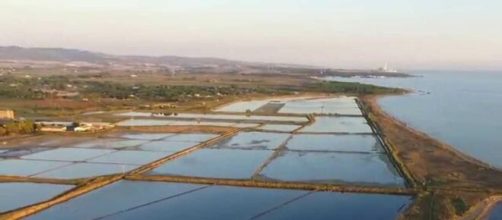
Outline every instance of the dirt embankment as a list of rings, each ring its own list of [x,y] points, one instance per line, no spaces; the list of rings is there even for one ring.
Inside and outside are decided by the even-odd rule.
[[[384,112],[377,103],[377,96],[365,96],[360,98],[362,105],[369,114],[368,117],[375,123],[380,134],[390,149],[393,156],[401,170],[407,173],[416,189],[420,191],[414,202],[402,215],[399,219],[478,219],[483,213],[482,209],[491,196],[502,196],[502,172],[486,164],[460,152],[452,147],[406,125]]]
[[[426,187],[451,187],[467,189],[479,189],[502,190],[502,172],[486,165],[457,151],[450,146],[440,142],[430,137],[423,133],[409,127],[390,116],[381,109],[377,103],[377,96],[366,96],[361,98],[364,107],[369,109],[371,119],[375,122],[381,131],[384,139],[388,141],[398,158],[412,175],[417,184]]]

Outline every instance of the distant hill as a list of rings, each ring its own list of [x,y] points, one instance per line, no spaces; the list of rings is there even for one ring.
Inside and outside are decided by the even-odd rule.
[[[236,61],[218,58],[202,57],[159,56],[124,56],[101,53],[82,50],[61,48],[26,48],[15,46],[0,46],[0,60],[33,61],[42,61],[59,62],[63,65],[76,62],[83,62],[98,66],[98,67],[141,70],[146,68],[155,69],[165,69],[174,70],[177,72],[202,73],[248,73],[271,74],[300,74],[316,76],[328,75],[343,76],[353,76],[357,75],[364,76],[407,76],[406,74],[400,73],[388,73],[371,70],[360,70],[326,69],[317,67],[302,65],[253,62]]]
[[[8,46],[6,47],[0,47],[0,59],[7,60],[22,60],[45,61],[70,62],[86,62],[100,64],[112,62],[133,62],[142,63],[165,64],[185,66],[198,65],[220,65],[243,64],[246,62],[237,61],[233,61],[217,58],[205,58],[203,57],[199,58],[172,56],[161,56],[157,57],[151,56],[127,56],[111,55],[107,54],[74,49],[56,48],[26,48],[15,46]]]
[[[0,47],[0,59],[19,60],[51,61],[70,62],[75,61],[92,62],[90,63],[100,62],[104,62],[109,56],[99,53],[95,53],[87,51],[73,49],[51,48],[25,48],[14,46],[10,46],[8,47]]]

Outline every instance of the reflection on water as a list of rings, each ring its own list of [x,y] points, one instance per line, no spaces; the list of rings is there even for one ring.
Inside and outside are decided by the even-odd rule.
[[[139,166],[134,165],[112,164],[105,164],[83,163],[78,163],[67,166],[53,170],[48,171],[37,175],[34,177],[48,178],[63,179],[86,178],[96,176],[107,175],[127,172],[134,169]]]
[[[286,145],[288,149],[293,150],[323,151],[334,151],[357,152],[383,152],[383,148],[379,143],[374,135],[337,135],[315,134],[296,134],[298,135],[293,135]]]
[[[295,125],[291,125],[273,124],[267,124],[258,128],[258,129],[268,131],[288,132],[291,132],[299,128],[301,126]]]
[[[410,202],[410,197],[406,196],[378,195],[328,192],[312,192],[297,190],[289,190],[220,186],[211,186],[169,183],[121,181],[55,206],[28,218],[29,219],[94,219],[98,218],[111,219],[210,219],[228,220],[257,218],[262,219],[359,219],[363,220],[376,219],[395,219],[400,210]]]
[[[254,172],[272,153],[272,151],[266,150],[256,150],[252,151],[248,150],[220,149],[203,149],[169,162],[153,170],[150,174],[159,175],[178,175],[203,177],[226,178],[246,179],[251,178]]]
[[[289,134],[281,133],[254,132],[253,132],[240,132],[240,133],[212,147],[217,148],[227,148],[244,149],[267,150],[265,149],[271,150],[275,149],[287,140],[290,135]]]
[[[372,133],[372,131],[364,117],[324,117],[316,117],[314,123],[303,128],[299,132],[308,132],[331,133],[329,132],[338,133]]]
[[[74,186],[70,185],[47,184],[29,183],[25,183],[16,182],[12,183],[0,183],[0,213],[15,209],[40,202],[47,200],[72,188]]]
[[[353,183],[375,185],[393,185],[402,186],[404,181],[390,164],[386,156],[382,154],[353,153],[301,152],[287,152],[275,159],[262,171],[261,175],[268,178],[289,181],[303,181],[333,183]]]

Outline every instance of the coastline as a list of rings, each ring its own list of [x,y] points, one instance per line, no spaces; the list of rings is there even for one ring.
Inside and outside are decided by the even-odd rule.
[[[378,112],[393,120],[397,123],[414,133],[424,138],[432,140],[437,143],[437,147],[438,146],[454,153],[458,156],[463,158],[463,159],[480,166],[484,166],[486,168],[496,170],[502,173],[502,169],[495,167],[488,163],[471,156],[459,150],[453,146],[442,141],[430,135],[411,126],[397,118],[391,115],[384,110],[382,108],[378,102],[379,99],[388,96],[396,96],[394,95],[374,95],[370,101],[372,107],[376,107]]]
[[[400,219],[424,219],[435,217],[442,219],[476,219],[490,212],[490,208],[480,211],[486,204],[493,205],[499,201],[502,196],[502,172],[487,164],[459,151],[452,146],[442,142],[416,129],[410,127],[401,121],[384,111],[378,103],[378,99],[383,95],[369,95],[359,97],[362,105],[369,114],[368,116],[378,129],[382,138],[387,144],[391,151],[390,155],[401,169],[411,177],[415,188],[419,192],[413,204],[401,213]],[[465,207],[459,208],[455,202],[460,201]]]
[[[457,169],[458,165],[462,165],[477,172],[482,173],[488,172],[498,177],[490,176],[491,182],[496,184],[489,185],[502,190],[502,172],[483,162],[469,156],[455,149],[454,147],[439,141],[422,132],[408,126],[406,124],[385,112],[377,102],[378,98],[383,97],[380,95],[373,95],[360,97],[364,107],[369,109],[371,119],[377,124],[382,133],[383,137],[393,145],[396,149],[397,155],[400,159],[407,158],[415,155],[409,155],[415,153],[423,153],[421,158],[413,158],[420,160],[412,163],[408,163],[404,159],[404,163],[413,174],[417,176],[417,180],[425,184],[428,174],[433,174],[434,170],[428,169],[425,170],[421,169],[426,167],[438,169],[446,175],[452,174],[449,172],[443,172],[447,170],[462,173],[468,172],[471,170]],[[476,176],[464,180],[480,183],[477,178],[485,176],[474,175]],[[438,162],[445,163],[450,163],[453,167],[443,166],[447,164],[438,164]],[[434,154],[430,154],[430,150],[443,155]],[[443,161],[437,161],[441,159],[448,159]],[[436,177],[443,177],[441,174]],[[475,186],[479,186],[477,183]]]

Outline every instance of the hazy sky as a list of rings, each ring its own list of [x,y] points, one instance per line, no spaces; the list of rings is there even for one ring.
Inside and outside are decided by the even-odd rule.
[[[502,69],[502,0],[496,0],[0,0],[0,45],[12,45],[46,47],[68,47],[119,54],[210,56],[246,60],[322,65],[331,67],[364,68],[381,66],[387,61],[390,65],[403,69],[437,68],[472,69]]]

